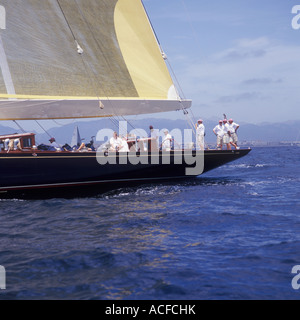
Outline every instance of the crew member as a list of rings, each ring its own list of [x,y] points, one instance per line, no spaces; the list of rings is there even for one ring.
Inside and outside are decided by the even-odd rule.
[[[8,152],[11,151],[19,150],[22,151],[21,146],[20,140],[19,138],[13,139],[7,139],[9,138],[5,139],[4,144],[4,150]]]
[[[149,128],[150,129],[149,136],[147,136],[151,139],[150,140],[148,144],[148,150],[151,151],[158,151],[158,143],[157,145],[158,137],[157,130],[154,129],[152,125],[150,125]]]
[[[162,150],[165,151],[170,151],[171,149],[171,145],[172,137],[169,133],[168,130],[165,130],[164,132],[165,136],[163,137],[162,146]]]
[[[116,131],[115,133],[114,131],[113,136],[110,140],[110,151],[114,151],[118,152],[122,143],[122,139],[118,137],[118,135]]]
[[[227,148],[227,150],[231,150],[230,135],[230,130],[228,126],[227,119],[224,119],[223,122],[223,129],[224,133],[223,138],[223,143],[226,144]]]
[[[213,129],[214,134],[217,136],[217,148],[218,150],[222,150],[223,144],[223,139],[224,133],[223,128],[223,124],[222,120],[219,120],[219,124]]]
[[[237,131],[239,128],[239,124],[238,124],[234,122],[233,123],[233,119],[229,119],[229,121],[228,125],[231,135],[232,142],[236,149],[239,149],[238,144],[238,140]]]
[[[197,123],[196,124],[196,134],[197,144],[200,149],[200,150],[204,150],[204,143],[205,131],[205,127],[202,119],[199,119]]]

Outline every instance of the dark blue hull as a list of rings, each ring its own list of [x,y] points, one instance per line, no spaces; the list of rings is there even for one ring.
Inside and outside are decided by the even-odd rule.
[[[191,174],[187,172],[187,168],[195,168],[195,163],[187,164],[185,157],[182,153],[182,161],[178,161],[178,152],[171,152],[166,162],[165,159],[166,156],[161,153],[156,154],[155,164],[153,164],[153,158],[147,154],[137,154],[135,159],[136,163],[132,164],[131,160],[126,160],[127,154],[103,155],[101,161],[108,162],[105,164],[98,164],[96,152],[79,153],[65,152],[40,152],[36,153],[28,152],[24,152],[0,153],[0,160],[1,173],[0,184],[0,197],[6,197],[21,196],[27,194],[47,194],[54,195],[57,190],[61,196],[64,192],[68,193],[77,190],[107,190],[117,187],[121,185],[125,186],[134,183],[145,183],[165,180],[193,178],[198,175],[240,158],[249,153],[250,149],[229,151],[223,150],[208,150],[204,152],[204,166],[201,171]],[[196,156],[195,150],[189,156]]]

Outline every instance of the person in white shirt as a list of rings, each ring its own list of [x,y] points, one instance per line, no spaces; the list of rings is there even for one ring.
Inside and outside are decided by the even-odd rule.
[[[237,146],[238,141],[237,130],[238,130],[240,126],[237,123],[233,122],[233,119],[229,119],[229,124],[228,124],[231,135],[232,142],[236,149],[239,149],[238,144]]]
[[[223,139],[223,143],[226,144],[227,148],[227,150],[231,150],[230,131],[227,121],[227,119],[224,119],[223,122],[223,128],[224,134]]]
[[[118,135],[116,131],[115,133],[114,131],[113,136],[110,140],[110,151],[114,151],[118,152],[122,143],[122,139],[118,137]]]
[[[223,138],[224,134],[222,120],[219,120],[219,124],[213,129],[214,134],[217,136],[217,148],[218,150],[222,150],[223,142]]]
[[[61,151],[61,148],[56,141],[55,138],[52,137],[49,141],[50,142],[50,146],[56,149],[56,151]]]
[[[197,144],[200,149],[200,150],[204,150],[204,143],[205,131],[205,127],[202,119],[199,119],[197,123],[196,124],[196,134]]]
[[[165,136],[163,137],[162,144],[162,150],[165,151],[170,151],[171,149],[171,145],[172,137],[169,133],[168,130],[165,130],[164,132]]]

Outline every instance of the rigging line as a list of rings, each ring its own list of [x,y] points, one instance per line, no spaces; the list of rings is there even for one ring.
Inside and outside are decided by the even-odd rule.
[[[117,120],[113,121],[112,118],[110,118],[111,120],[117,128],[118,120],[120,123],[120,118],[124,120],[135,130],[139,133],[139,130],[132,125],[130,121],[129,121],[122,115],[119,116],[115,111],[115,108],[112,101],[107,96],[108,101],[109,101],[111,106],[114,111],[113,113],[115,118],[117,118]],[[76,4],[78,9],[90,32],[93,38],[95,43],[101,52],[103,53],[103,52],[102,48],[99,44],[98,40],[95,37],[93,32],[80,7],[76,1],[75,2]],[[90,67],[93,73],[95,80],[101,85],[96,73],[93,70],[94,69]],[[112,72],[113,75],[114,73],[104,54],[103,54],[104,60],[105,58],[106,63]],[[151,22],[148,16],[148,20]],[[146,14],[148,13],[145,10]],[[158,41],[157,35],[156,38]],[[154,34],[155,32],[153,28]],[[159,40],[158,43],[159,45]]]
[[[90,33],[94,40],[94,42],[102,54],[102,58],[103,56],[106,63],[106,64],[114,75],[115,75],[110,65],[108,60],[107,60],[105,55],[95,36],[91,27],[76,0],[75,1],[75,3],[80,14],[90,32]],[[91,79],[91,75],[88,70],[92,70],[93,77],[97,83],[101,86],[101,82],[100,82],[96,72],[95,71],[89,64],[89,63],[84,60],[83,56],[82,55],[82,60],[87,73]],[[114,104],[113,103],[109,98],[107,95],[106,97],[110,104],[113,111],[114,116],[120,121],[120,119],[118,115],[115,110]],[[100,98],[97,93],[96,85],[94,85],[94,90],[97,97],[100,102]],[[116,77],[116,81],[118,80]]]
[[[36,119],[35,121],[46,134],[51,138],[53,137],[44,129],[44,128]]]
[[[27,133],[26,132],[21,126],[21,125],[18,124],[16,120],[13,120],[13,121],[23,133]]]
[[[180,83],[177,78],[175,73],[170,62],[168,60],[168,64],[171,71],[179,89],[183,95],[183,99],[186,99],[184,92],[180,84]],[[192,109],[189,110],[193,118],[192,121],[196,122],[196,119],[193,113]],[[185,110],[183,106],[182,105],[182,110]]]
[[[78,42],[73,31],[69,22],[67,18],[59,1],[60,0],[57,0],[57,3],[60,9],[68,27],[77,46],[78,52],[80,54],[83,65],[86,71],[89,78],[92,78],[91,75],[88,70],[91,69],[92,71],[92,67],[88,68],[84,59],[82,55],[83,51]],[[100,101],[100,98],[97,92],[95,85],[92,82],[92,86],[94,87],[95,96],[99,99],[97,100]],[[78,5],[76,1],[75,1],[76,4],[78,8]],[[80,12],[82,16],[81,9],[80,11]]]
[[[18,124],[16,120],[13,120],[13,121],[19,128],[23,133],[26,133],[26,131],[22,128],[20,124]],[[37,137],[35,140],[37,144],[39,144],[38,141]]]
[[[79,49],[79,44],[77,40],[70,24],[67,18],[59,1],[60,0],[56,0],[59,7],[65,20],[68,27],[75,42],[77,46],[78,51]],[[80,48],[82,51],[79,51],[77,52],[81,55],[81,59],[84,67],[90,79],[91,77],[92,79],[90,72],[89,74],[88,69],[82,55],[83,51],[83,50]],[[95,95],[98,99],[100,102],[99,96],[95,87],[94,88],[94,92],[96,93]],[[78,6],[76,0],[75,2],[78,8]],[[82,14],[80,10],[81,16]],[[92,69],[91,67],[90,69]]]
[[[160,43],[157,35],[154,28],[149,16],[147,11],[143,2],[143,0],[141,0],[142,5],[147,16],[149,22],[151,26],[152,30],[159,45],[160,45]]]
[[[199,39],[197,35],[197,33],[192,23],[191,15],[190,14],[187,6],[184,0],[181,0],[183,6],[185,11],[188,18],[189,24],[192,31],[193,36],[195,41],[196,42],[200,50],[201,47]],[[196,122],[196,120],[195,115],[194,115],[192,110],[190,110],[193,117],[194,122]]]
[[[181,87],[179,82],[176,77],[176,75],[170,63],[165,54],[163,49],[162,48],[160,41],[157,35],[151,20],[149,15],[143,2],[144,1],[141,1],[145,12],[146,14],[150,25],[155,38],[159,47],[164,60],[167,60],[168,65],[174,77],[175,81],[176,82],[178,87],[182,94],[184,99],[185,99],[184,93]]]
[[[185,95],[181,86],[174,71],[170,62],[169,61],[168,59],[167,61],[168,65],[171,72],[180,91],[180,92],[182,95],[183,99],[186,99]]]
[[[189,115],[188,111],[183,107],[185,106],[182,106],[182,108],[183,112],[186,117],[187,122],[190,126],[194,134],[196,135],[196,131],[194,123],[195,121],[195,119],[193,123],[193,120]],[[180,103],[182,104],[181,101]]]
[[[46,134],[52,139],[53,138],[43,126],[36,120],[35,121]],[[60,144],[56,142],[60,147],[62,146]]]
[[[47,134],[52,140],[53,136],[51,136],[45,128],[36,120],[35,121],[46,134]],[[62,148],[62,145],[55,141],[58,145]]]
[[[90,23],[88,23],[87,19],[86,19],[84,14],[77,2],[76,0],[75,1],[75,3],[80,14],[86,25],[87,26],[94,41],[94,42],[99,50],[102,54],[102,56],[111,72],[115,77],[116,82],[119,80],[115,75],[108,60],[107,59],[105,54],[102,49],[103,45],[101,47],[99,44],[99,40],[97,40],[92,29],[91,28]],[[93,68],[90,67],[90,68],[92,71],[95,79],[99,84],[101,88],[101,82],[100,82],[96,72],[95,72]],[[108,96],[106,96],[112,107],[114,109],[113,103],[110,100]],[[114,112],[114,115],[118,117],[117,113]]]
[[[188,123],[192,129],[194,134],[196,135],[195,127],[194,126],[194,122],[196,122],[196,119],[193,113],[192,109],[189,109],[189,112],[184,108],[184,107],[181,101],[180,102],[182,108],[181,108],[183,112],[186,117]],[[186,99],[184,92],[180,84],[174,71],[170,62],[168,60],[168,64],[170,69],[182,95],[183,95],[183,99]],[[192,120],[191,118],[189,114],[189,113],[190,112],[192,116]]]
[[[165,59],[166,56],[165,55],[164,50],[163,50],[159,39],[157,35],[151,20],[146,9],[144,4],[143,1],[141,1],[145,12],[146,14],[150,25],[153,33],[163,56],[164,60],[167,60],[169,67],[174,77],[176,83],[179,88],[184,99],[185,99],[185,96],[183,91],[178,80],[174,71],[168,59]]]
[[[191,119],[189,118],[188,114],[185,114],[187,119],[187,121],[191,128],[194,134],[196,135],[196,131],[195,126]]]
[[[59,1],[60,0],[56,0],[59,7],[61,11],[68,26],[73,37],[75,42],[77,42],[76,38],[70,25],[65,14]]]
[[[170,70],[173,76],[177,86],[179,89],[183,99],[186,99],[184,92],[180,84],[169,60],[168,59],[164,59],[166,60]],[[164,52],[161,46],[160,42],[153,25],[151,20],[146,9],[144,4],[143,1],[141,1],[144,8],[146,14],[148,18],[148,20],[151,26],[153,33],[160,48],[163,55],[164,55]],[[191,112],[194,118],[195,118],[192,112],[191,110]],[[183,107],[182,109],[184,109]]]
[[[55,119],[51,119],[54,123],[61,127],[64,126],[65,126],[65,124],[61,124],[56,120]],[[73,119],[72,118],[71,123],[73,123],[77,120],[75,119]]]
[[[156,33],[153,25],[147,11],[143,2],[144,1],[141,1],[144,8],[144,10],[148,18],[148,20],[152,29],[153,33],[155,37],[164,59],[165,60],[167,60],[167,63],[177,85],[179,89],[181,96],[182,94],[183,99],[186,99],[184,92],[181,86],[173,69],[171,64],[168,59],[165,59],[165,56],[166,57],[161,45],[158,37]],[[187,121],[191,127],[194,134],[196,134],[194,126],[193,120],[191,120],[186,110],[183,105],[182,106],[182,110],[187,119]],[[194,119],[194,121],[196,121],[192,111],[191,109],[191,113]],[[181,105],[181,102],[180,100]]]
[[[199,47],[199,50],[201,47],[200,42],[198,37],[197,34],[197,33],[192,23],[191,15],[190,14],[187,6],[184,0],[181,0],[183,6],[186,14],[188,18],[189,24],[192,31],[193,36],[195,41]],[[196,120],[196,119],[192,111],[191,112],[191,113],[194,119],[195,122]]]
[[[113,102],[108,98],[110,97],[106,96],[112,108],[114,116],[118,120],[115,120],[115,125],[118,129],[117,123],[118,125],[120,121],[120,118],[124,120],[134,129],[137,129],[122,115],[120,116],[116,113],[115,108]],[[94,34],[90,26],[77,2],[76,2],[78,9],[83,19],[88,27],[93,38],[95,43],[101,52],[103,53],[102,49],[94,35]],[[95,80],[99,83],[100,87],[101,86],[101,82],[99,80],[97,74],[92,70],[94,69],[90,67],[94,75]],[[110,66],[109,62],[106,58],[104,54],[103,55],[106,62],[106,63],[112,72],[113,75],[114,73],[111,67]]]
[[[95,72],[91,66],[85,60],[82,54],[83,52],[84,51],[79,52],[78,50],[78,53],[80,53],[82,62],[84,67],[87,74],[90,79],[94,78],[100,85],[101,87],[101,84]],[[77,49],[79,45],[75,36],[75,35],[67,18],[59,1],[60,0],[57,0],[57,3],[60,9],[65,20],[74,40],[77,45]],[[75,3],[82,17],[90,31],[91,34],[97,46],[102,53],[102,56],[105,57],[101,48],[98,44],[91,29],[84,16],[82,11],[76,1],[75,2]],[[98,99],[98,101],[100,101],[100,97],[97,93],[96,85],[95,85],[92,80],[92,84],[95,95]],[[114,109],[112,103],[110,102],[112,106],[113,110]],[[108,63],[106,64],[110,67]],[[109,100],[108,96],[107,99]],[[89,71],[91,70],[92,72]]]
[[[142,0],[141,1],[142,5],[144,9],[146,15],[148,19],[148,21],[150,25],[155,38],[160,49],[162,54],[164,54],[164,52],[161,45],[158,37],[155,30],[149,15],[144,4]]]

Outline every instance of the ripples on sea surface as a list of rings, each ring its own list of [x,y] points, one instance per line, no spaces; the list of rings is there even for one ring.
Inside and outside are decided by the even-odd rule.
[[[213,171],[191,181],[168,184],[160,184],[121,189],[89,198],[38,200],[1,200],[0,251],[0,264],[6,268],[6,290],[0,291],[0,299],[181,299],[299,299],[300,293],[292,288],[292,266],[300,264],[300,210],[299,206],[300,190],[300,147],[278,148],[255,148],[248,156]]]

